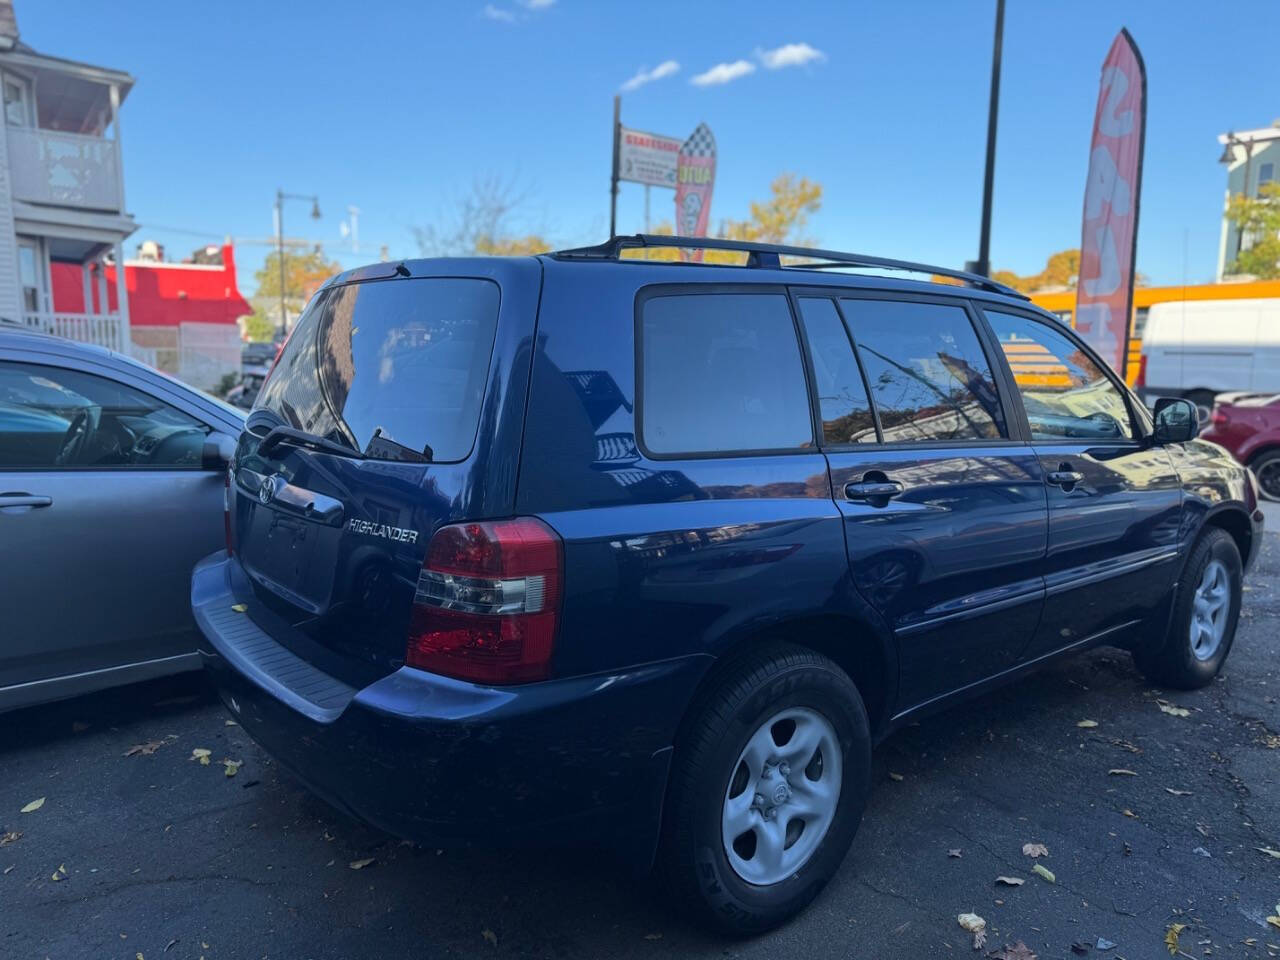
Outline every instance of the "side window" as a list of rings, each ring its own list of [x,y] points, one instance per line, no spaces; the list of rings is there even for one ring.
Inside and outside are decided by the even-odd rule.
[[[1075,343],[1058,329],[1022,316],[988,309],[984,312],[1009,363],[1027,414],[1033,439],[1044,440],[1075,438],[1100,439],[1132,439],[1133,433],[1129,411],[1121,392],[1105,372]]]
[[[641,427],[645,446],[657,455],[793,450],[813,446],[812,426],[803,363],[788,302],[783,294],[692,294],[654,297],[643,303],[640,336],[641,376]]]
[[[823,427],[823,442],[830,445],[877,442],[875,424],[866,390],[847,331],[832,300],[825,298],[800,298],[799,304],[811,355]]]
[[[194,418],[132,387],[96,375],[49,366],[0,361],[0,467],[57,469],[127,467],[179,468],[200,469],[207,426]]]
[[[1008,436],[993,374],[969,317],[963,307],[918,302],[841,299],[841,306],[854,338],[880,420],[884,442],[971,440],[993,439]]]

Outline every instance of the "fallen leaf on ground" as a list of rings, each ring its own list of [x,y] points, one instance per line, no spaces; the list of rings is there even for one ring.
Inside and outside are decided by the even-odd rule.
[[[1077,722],[1077,727],[1082,728],[1095,728],[1099,726],[1098,722],[1090,719],[1085,719]]]
[[[1266,922],[1277,928],[1280,929],[1280,914],[1275,916],[1269,916],[1266,918]]]
[[[962,928],[973,934],[973,946],[975,950],[980,949],[986,944],[986,920],[975,913],[965,913],[957,916],[957,921]]]
[[[1280,749],[1280,735],[1271,734],[1267,734],[1262,738],[1261,743],[1268,748],[1273,749]]]
[[[1185,708],[1179,707],[1159,698],[1156,703],[1160,710],[1169,715],[1179,717],[1186,717],[1190,716],[1190,710]]]
[[[224,721],[224,726],[233,727],[238,726],[238,724],[235,720],[228,719]]]
[[[16,868],[16,864],[8,867],[3,870],[3,875],[6,875]]]
[[[162,740],[152,740],[141,744],[136,744],[132,746],[125,752],[124,756],[129,757],[139,755],[152,755],[158,749],[166,743]]]
[[[349,865],[350,869],[359,870],[366,868],[375,862],[376,858],[368,858],[358,859],[350,862]]]
[[[1049,855],[1049,851],[1046,845],[1038,843],[1024,843],[1022,850],[1024,855],[1035,858]]]
[[[904,777],[902,774],[894,772],[889,772],[889,777],[893,780],[899,782],[903,781]]]
[[[1054,873],[1041,864],[1037,863],[1033,867],[1033,872],[1040,876],[1048,882],[1052,884],[1056,883],[1056,878]]]
[[[1260,848],[1254,848],[1259,852],[1274,858],[1280,859],[1280,850],[1273,849],[1268,847],[1264,847]],[[0,837],[0,845],[2,845],[5,841],[3,837]]]
[[[67,872],[64,864],[59,866],[50,877],[54,882],[59,882],[63,880],[67,877]]]
[[[240,603],[232,604],[231,608],[234,612],[243,613],[247,611],[247,605]]]
[[[1016,877],[1002,875],[995,878],[995,883],[1010,886],[1019,886],[1025,883],[1024,879]]]
[[[1109,775],[1137,776],[1138,774],[1134,771],[1122,768],[1113,768],[1108,771]]]
[[[225,777],[234,777],[237,773],[243,761],[223,759]]]
[[[200,764],[206,766],[210,764],[211,750],[204,748],[193,748],[191,758],[198,760]]]
[[[1096,948],[1101,951],[1105,951],[1113,949],[1117,944],[1102,937],[1098,937],[1096,943]]]
[[[8,831],[0,835],[0,846],[3,846],[15,842],[22,837],[22,833],[17,831]]]
[[[1167,930],[1164,941],[1170,955],[1177,955],[1180,949],[1179,942],[1179,935],[1185,928],[1184,924],[1173,923]]]
[[[1211,853],[1207,849],[1202,846],[1198,846],[1192,850],[1193,854],[1207,858],[1211,858]]]
[[[953,849],[949,849],[947,853],[948,857],[953,858],[962,858],[962,850],[959,848],[955,848]]]
[[[1137,815],[1131,810],[1127,808],[1122,810],[1122,814],[1127,817],[1136,819]]]
[[[1038,960],[1037,955],[1020,940],[1011,946],[1007,945],[1001,950],[994,951],[986,955],[993,960]]]
[[[1165,791],[1170,794],[1176,796],[1188,796],[1193,795],[1191,791],[1182,790],[1165,787]]]
[[[498,943],[497,936],[492,930],[486,929],[482,931],[482,938],[491,945],[496,947]]]
[[[46,797],[42,797],[28,803],[23,807],[22,807],[20,812],[25,814],[37,811],[44,805]]]

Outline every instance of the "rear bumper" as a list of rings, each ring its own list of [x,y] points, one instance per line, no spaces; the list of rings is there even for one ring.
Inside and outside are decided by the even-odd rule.
[[[322,675],[310,676],[252,622],[252,608],[229,627],[225,612],[238,600],[230,585],[235,561],[218,554],[202,560],[193,573],[192,608],[204,637],[200,655],[222,698],[247,733],[318,795],[358,818],[397,836],[439,846],[479,842],[515,845],[585,841],[606,842],[642,863],[653,855],[675,729],[710,658],[694,656],[631,668],[624,672],[510,687],[483,687],[405,667],[357,691]]]

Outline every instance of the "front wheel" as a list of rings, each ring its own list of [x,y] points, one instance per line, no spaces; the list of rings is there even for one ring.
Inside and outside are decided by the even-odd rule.
[[[756,651],[731,664],[695,705],[676,748],[663,832],[661,868],[675,902],[725,932],[742,935],[771,929],[797,913],[813,899],[838,868],[859,825],[866,800],[870,770],[870,732],[863,702],[850,678],[831,660],[805,648],[780,644]]]
[[[1239,551],[1230,535],[1218,528],[1207,528],[1193,546],[1174,596],[1174,607],[1169,631],[1162,643],[1133,651],[1136,665],[1154,683],[1177,689],[1196,689],[1209,684],[1220,671],[1233,643],[1241,605],[1243,567]]]

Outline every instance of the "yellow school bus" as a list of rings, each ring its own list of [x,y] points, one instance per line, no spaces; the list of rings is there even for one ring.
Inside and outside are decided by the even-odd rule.
[[[1137,287],[1134,292],[1134,312],[1131,322],[1129,346],[1125,378],[1131,387],[1142,386],[1141,340],[1149,308],[1158,303],[1182,301],[1243,299],[1280,297],[1280,280],[1156,287]],[[1074,326],[1074,314],[1076,295],[1074,289],[1061,291],[1030,294],[1031,300],[1039,306],[1057,315],[1061,320]]]

